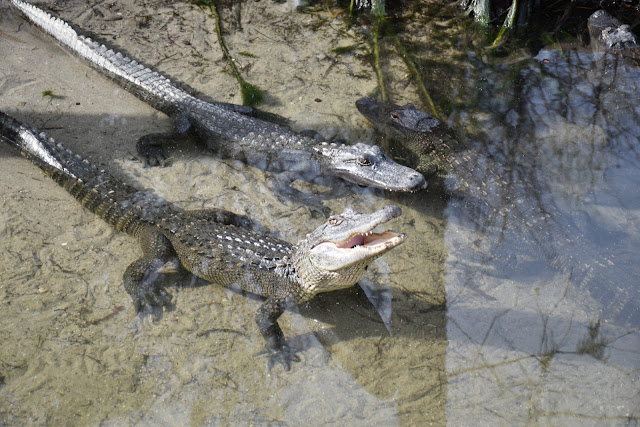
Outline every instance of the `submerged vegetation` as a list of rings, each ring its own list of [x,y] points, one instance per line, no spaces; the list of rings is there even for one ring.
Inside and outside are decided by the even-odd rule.
[[[596,0],[543,2],[530,0],[463,0],[459,3],[464,14],[472,16],[477,23],[489,30],[499,28],[492,44],[494,46],[502,42],[504,37],[515,35],[521,43],[538,46],[546,36],[558,40],[566,40],[584,42],[586,33],[585,28],[586,19],[594,12],[599,9],[604,9],[621,20],[629,22],[633,26],[640,25],[640,3],[623,0]]]
[[[256,106],[262,101],[263,97],[261,90],[254,85],[244,80],[236,66],[235,62],[224,42],[222,34],[222,26],[220,17],[215,2],[212,0],[192,0],[193,3],[208,8],[215,22],[216,32],[218,42],[231,69],[233,74],[239,85],[243,101],[243,105],[250,106]],[[240,52],[239,54],[244,56],[251,57],[254,55],[246,52]]]
[[[640,5],[635,2],[612,0],[569,2],[540,2],[528,0],[471,0],[440,2],[428,2],[413,0],[394,2],[367,0],[338,1],[345,9],[342,13],[349,26],[360,26],[369,40],[371,65],[375,72],[378,85],[377,95],[384,100],[393,99],[393,79],[398,79],[397,61],[401,59],[406,70],[405,80],[394,84],[412,85],[424,108],[441,120],[460,105],[466,105],[474,99],[474,94],[462,95],[460,87],[450,86],[451,82],[468,72],[468,55],[487,64],[508,62],[517,69],[519,63],[532,57],[544,46],[560,46],[562,42],[589,44],[586,19],[599,8],[603,8],[635,28],[640,24]]]

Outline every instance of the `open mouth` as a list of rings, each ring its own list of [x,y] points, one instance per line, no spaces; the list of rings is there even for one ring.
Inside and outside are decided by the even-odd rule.
[[[347,241],[341,242],[334,242],[335,246],[340,249],[353,249],[359,247],[374,249],[389,249],[398,245],[406,239],[406,235],[390,231],[386,231],[382,233],[375,233],[371,232],[363,233],[358,233],[350,237]]]
[[[314,263],[323,270],[328,271],[339,271],[361,263],[367,263],[404,242],[408,238],[406,234],[390,231],[386,231],[381,233],[365,232],[352,234],[347,240],[341,241],[325,241],[315,246],[312,250]]]
[[[372,261],[383,254],[401,244],[408,238],[406,234],[385,230],[378,226],[400,216],[402,209],[393,205],[387,205],[382,209],[371,214],[360,214],[349,209],[345,210],[345,216],[336,216],[329,219],[327,223],[318,229],[323,234],[329,235],[309,248],[309,258],[314,267],[325,272],[346,271],[352,267],[362,269]],[[346,219],[350,219],[347,223],[343,224]],[[338,227],[336,230],[327,227]],[[378,232],[374,232],[374,228],[378,228]],[[356,270],[348,270],[352,273]]]

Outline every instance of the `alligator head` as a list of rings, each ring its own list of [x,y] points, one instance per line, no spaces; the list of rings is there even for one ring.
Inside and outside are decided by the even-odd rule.
[[[359,281],[369,264],[375,259],[405,241],[407,235],[389,231],[378,233],[372,231],[375,227],[401,215],[401,209],[393,204],[373,213],[364,214],[348,209],[340,215],[331,216],[328,220],[297,244],[293,261],[304,293],[307,300],[319,293],[350,287]]]
[[[402,106],[389,102],[380,101],[372,98],[365,97],[356,101],[356,105],[361,114],[379,129],[385,132],[392,138],[414,145],[419,141],[420,146],[410,147],[422,153],[427,153],[437,150],[441,141],[436,139],[430,140],[423,137],[425,135],[436,135],[436,130],[446,126],[443,122],[427,113],[416,108],[413,104],[409,104]]]
[[[449,156],[460,147],[458,142],[445,123],[423,111],[419,110],[412,103],[402,106],[389,102],[380,101],[372,98],[361,98],[356,103],[357,108],[375,127],[384,132],[391,138],[396,139],[412,152],[414,159],[409,159],[409,163],[428,177],[447,169]]]
[[[324,143],[317,146],[315,150],[320,156],[323,170],[327,173],[338,176],[348,181],[365,186],[370,186],[395,191],[416,191],[426,188],[427,183],[423,175],[411,168],[400,165],[383,153],[379,146],[358,143],[351,145],[343,145]]]

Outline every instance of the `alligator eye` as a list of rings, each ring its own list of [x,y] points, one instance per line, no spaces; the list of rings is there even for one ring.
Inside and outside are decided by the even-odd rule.
[[[400,117],[399,113],[398,113],[394,111],[393,110],[390,114],[391,118],[395,120],[399,120],[400,118]]]
[[[374,164],[371,161],[363,157],[361,157],[357,159],[357,164],[360,166],[371,166]]]
[[[328,219],[328,224],[332,226],[336,226],[341,224],[343,222],[343,218],[338,216],[333,216]]]

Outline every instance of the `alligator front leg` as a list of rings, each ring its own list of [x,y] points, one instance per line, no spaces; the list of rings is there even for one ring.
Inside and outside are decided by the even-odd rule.
[[[162,288],[157,282],[160,274],[177,272],[180,265],[172,245],[161,231],[152,226],[146,226],[139,232],[139,240],[143,250],[143,256],[131,264],[125,272],[123,285],[133,301],[136,312],[140,312],[144,306],[157,307],[168,305],[171,300],[171,295]]]
[[[184,138],[184,134],[173,132],[168,133],[157,133],[145,135],[139,138],[136,144],[136,149],[145,166],[167,166],[171,162],[171,158],[166,153],[163,146]]]
[[[300,361],[299,357],[290,349],[286,343],[283,333],[277,322],[278,319],[286,309],[289,306],[293,304],[292,299],[285,297],[270,297],[262,304],[256,313],[256,322],[262,334],[266,341],[266,349],[258,354],[267,354],[268,358],[268,369],[271,370],[276,362],[282,364],[287,371],[291,369],[291,363]]]

